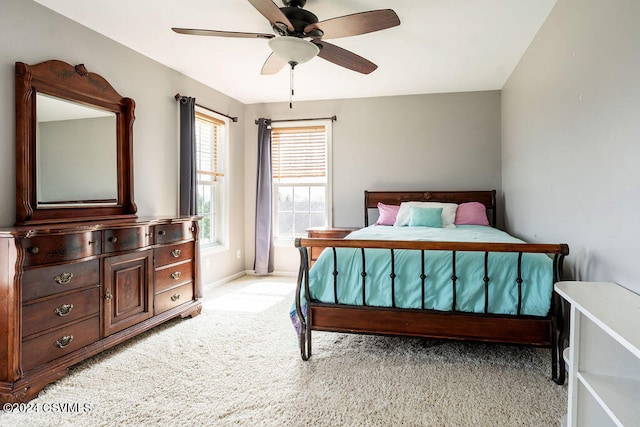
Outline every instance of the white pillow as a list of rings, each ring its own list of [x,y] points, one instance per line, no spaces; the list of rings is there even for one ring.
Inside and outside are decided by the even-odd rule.
[[[454,221],[455,223],[456,212],[458,205],[454,203],[426,202],[402,202],[395,221],[394,226],[408,226],[410,221],[410,207],[413,206],[424,208],[442,208],[442,228],[455,228]]]

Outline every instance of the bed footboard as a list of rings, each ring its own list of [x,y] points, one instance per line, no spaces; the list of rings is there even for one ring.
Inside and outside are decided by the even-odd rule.
[[[562,280],[563,259],[570,252],[567,244],[485,243],[412,241],[316,239],[296,239],[295,245],[299,250],[301,259],[296,292],[295,310],[300,323],[299,342],[302,360],[307,360],[311,355],[311,330],[384,335],[396,335],[508,343],[550,347],[552,355],[552,379],[560,385],[565,382],[565,367],[561,355],[565,338],[562,306],[558,295],[552,292],[549,312],[544,316],[522,315],[523,291],[522,262],[523,254],[538,253],[550,255],[553,260],[553,283]],[[394,295],[396,286],[395,259],[397,250],[420,251],[423,259],[432,251],[445,251],[451,254],[451,285],[453,301],[450,311],[431,310],[424,307],[425,296],[428,290],[425,286],[424,260],[420,276],[423,308],[411,309],[396,307]],[[484,252],[484,311],[480,313],[463,312],[456,309],[456,255],[462,252]],[[513,279],[517,287],[517,305],[514,309],[515,314],[494,314],[489,311],[490,276],[488,262],[490,253],[505,252],[517,254],[517,276]],[[391,307],[376,307],[367,305],[365,296],[367,275],[366,249],[388,249],[391,265],[391,273],[388,278],[391,297]],[[338,301],[336,287],[339,274],[336,248],[354,248],[359,250],[362,258],[361,286],[362,290],[362,305],[343,304]],[[331,303],[322,303],[311,300],[309,289],[309,250],[313,247],[332,251],[334,263],[333,279],[335,300]]]

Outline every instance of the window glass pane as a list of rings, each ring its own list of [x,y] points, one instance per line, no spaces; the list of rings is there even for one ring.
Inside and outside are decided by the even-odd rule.
[[[304,235],[310,224],[310,214],[307,212],[295,212],[295,235],[298,236]]]
[[[322,212],[324,215],[325,207],[325,187],[315,186],[310,187],[310,211],[315,212]]]
[[[309,212],[309,187],[303,186],[298,187],[297,185],[294,189],[294,209],[296,212],[305,211]]]
[[[217,214],[218,210],[219,202],[218,203],[217,191],[219,187],[219,186],[215,184],[211,186],[210,185],[211,191],[210,197],[211,201],[209,209],[209,210],[213,215]]]
[[[323,227],[327,225],[326,223],[324,211],[320,213],[311,213],[310,216],[310,227]]]
[[[281,212],[278,216],[278,235],[281,237],[293,237],[293,212]]]
[[[200,244],[205,244],[212,243],[211,233],[212,227],[212,222],[210,216],[203,216],[202,220],[199,223],[200,231],[199,236]]]
[[[212,212],[212,191],[213,187],[210,185],[198,185],[198,214],[206,214]]]
[[[278,187],[278,205],[277,210],[278,212],[293,211],[293,187]]]

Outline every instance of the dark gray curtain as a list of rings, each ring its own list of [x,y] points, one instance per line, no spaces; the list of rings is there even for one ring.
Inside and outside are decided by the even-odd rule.
[[[254,269],[257,274],[264,274],[273,272],[273,238],[272,191],[272,145],[271,132],[269,120],[262,118],[258,120],[258,149],[257,172],[256,207],[255,240],[255,258]]]
[[[197,214],[197,189],[195,129],[195,98],[182,96],[179,100],[180,106],[180,189],[179,214],[188,216]]]

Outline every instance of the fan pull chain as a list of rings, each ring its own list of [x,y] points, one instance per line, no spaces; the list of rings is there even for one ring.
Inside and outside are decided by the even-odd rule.
[[[295,65],[298,65],[294,62],[290,62],[291,67],[290,70],[290,109],[292,109],[292,99],[294,95],[294,71]]]

